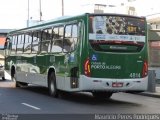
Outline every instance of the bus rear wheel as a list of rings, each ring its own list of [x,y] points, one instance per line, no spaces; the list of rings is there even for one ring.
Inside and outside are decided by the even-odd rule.
[[[56,80],[55,73],[53,72],[51,72],[49,76],[48,84],[49,92],[50,96],[57,97],[58,97],[58,92],[56,84]]]
[[[6,80],[5,77],[2,77],[2,80],[5,81]]]
[[[11,80],[15,82],[15,87],[21,87],[20,82],[17,81],[15,76],[15,72],[14,75],[11,71]]]
[[[110,92],[92,92],[92,94],[95,98],[100,99],[109,99],[112,95],[114,93]]]
[[[16,81],[16,87],[27,87],[28,85],[28,83],[27,83]]]

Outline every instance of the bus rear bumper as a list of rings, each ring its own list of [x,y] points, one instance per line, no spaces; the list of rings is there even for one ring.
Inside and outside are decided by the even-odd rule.
[[[131,92],[142,91],[146,91],[148,86],[148,76],[144,78],[125,79],[112,79],[106,78],[108,79],[104,78],[92,78],[82,75],[79,82],[80,82],[79,87],[80,87],[80,91],[102,91],[119,92],[128,92],[133,91]]]

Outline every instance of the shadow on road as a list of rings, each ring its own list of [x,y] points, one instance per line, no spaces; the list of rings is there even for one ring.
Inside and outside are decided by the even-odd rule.
[[[125,106],[123,105],[128,106],[139,106],[141,105],[133,102],[130,102],[116,99],[116,98],[115,96],[113,100],[112,96],[110,99],[97,99],[92,96],[93,95],[87,92],[82,93],[82,92],[71,93],[67,92],[62,92],[61,90],[59,97],[56,99],[59,99],[75,103],[83,104],[94,105],[120,105]],[[28,87],[22,87],[21,89],[36,93],[37,94],[46,95],[44,96],[49,96],[48,89],[44,87],[34,86],[30,86]],[[118,94],[117,92],[116,94]],[[114,97],[114,94],[113,95]]]
[[[75,103],[83,104],[94,105],[111,105],[109,104],[114,105],[112,104],[117,105],[134,106],[138,106],[140,105],[133,102],[129,102],[124,99],[126,98],[123,98],[123,96],[126,97],[125,96],[124,94],[121,98],[123,99],[119,100],[117,97],[117,96],[115,98],[114,93],[110,99],[97,99],[93,97],[91,93],[87,92],[74,92],[76,93],[62,92],[61,90],[59,97],[56,99],[59,99]],[[12,80],[8,80],[2,81],[0,79],[0,88],[10,88],[19,89],[31,92],[42,95],[50,97],[49,96],[48,89],[44,87],[37,86],[33,86],[31,85],[27,87],[25,87],[15,88],[15,82],[11,81]],[[118,95],[120,93],[115,93],[115,95]],[[120,94],[119,96],[121,96]]]

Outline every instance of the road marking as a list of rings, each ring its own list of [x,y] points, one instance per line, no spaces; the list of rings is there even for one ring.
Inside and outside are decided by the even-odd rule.
[[[37,110],[39,110],[41,109],[37,107],[26,103],[20,103],[28,107],[30,107]]]

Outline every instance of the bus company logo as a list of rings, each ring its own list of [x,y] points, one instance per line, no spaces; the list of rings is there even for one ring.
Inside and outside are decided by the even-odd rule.
[[[97,56],[98,55],[94,54],[92,56],[92,61],[97,61]]]

